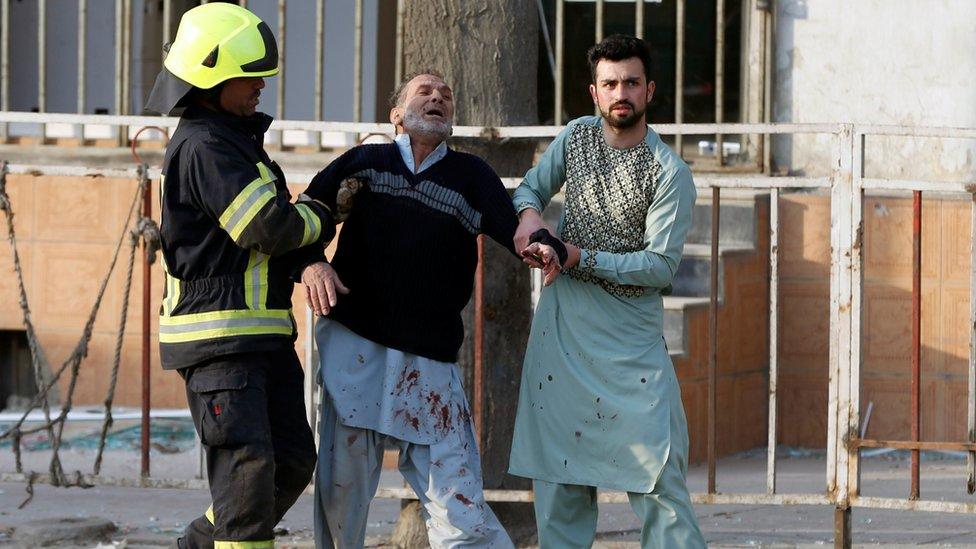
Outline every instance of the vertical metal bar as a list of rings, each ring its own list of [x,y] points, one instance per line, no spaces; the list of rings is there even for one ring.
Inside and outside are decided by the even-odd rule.
[[[601,42],[603,38],[604,18],[604,0],[595,0],[595,43]]]
[[[304,363],[305,367],[304,384],[307,419],[313,433],[317,432],[316,425],[317,416],[316,411],[316,395],[317,384],[315,381],[315,373],[317,369],[317,365],[315,359],[315,325],[316,319],[310,307],[305,306],[304,354]]]
[[[724,67],[725,45],[725,0],[716,0],[715,55],[715,122],[721,124],[724,120]],[[724,161],[724,153],[723,148],[724,136],[719,133],[716,137],[716,157],[720,167]]]
[[[644,35],[644,27],[645,11],[644,0],[635,0],[635,37],[643,39]]]
[[[770,260],[769,267],[770,271],[769,278],[769,365],[767,462],[767,494],[776,494],[776,455],[777,433],[778,335],[778,234],[779,212],[779,189],[773,188],[770,193],[770,241],[769,246]]]
[[[395,53],[395,82],[394,86],[398,86],[403,79],[405,74],[403,54],[404,27],[405,15],[405,0],[397,0],[396,30]]]
[[[851,171],[851,229],[852,233],[851,262],[851,318],[849,396],[851,410],[848,417],[848,432],[858,436],[861,432],[860,398],[861,340],[863,301],[863,190],[865,135],[856,131],[853,136],[852,166]],[[849,449],[847,455],[847,491],[850,498],[860,494],[860,447]]]
[[[278,49],[279,61],[278,91],[276,99],[276,118],[283,119],[285,115],[284,107],[286,86],[284,69],[285,61],[286,34],[286,11],[285,0],[278,0]]]
[[[122,25],[123,17],[123,0],[115,0],[115,43],[115,69],[114,73],[115,89],[114,114],[118,115],[122,115],[122,107],[123,87],[122,83],[123,61],[122,49],[123,35]],[[121,141],[121,135],[122,127],[117,130],[120,132],[119,141]]]
[[[676,0],[676,20],[675,24],[676,36],[676,54],[675,63],[676,67],[675,82],[675,124],[683,124],[684,68],[684,48],[685,26],[685,0]],[[683,146],[683,136],[679,133],[675,135],[675,150],[679,156],[683,156],[682,150]]]
[[[325,46],[324,33],[324,0],[316,0],[316,17],[315,30],[316,34],[315,47],[315,64],[314,77],[315,79],[313,97],[314,103],[313,114],[314,120],[319,121],[323,120],[323,81],[324,63],[323,54]],[[321,147],[322,139],[322,132],[311,132],[311,136],[315,139],[315,146],[317,150]]]
[[[142,328],[142,410],[141,433],[141,477],[150,477],[150,461],[149,456],[150,442],[151,374],[150,365],[151,331],[151,267],[147,249],[143,256]],[[152,186],[148,179],[148,165],[142,164],[140,168],[141,177],[145,185],[143,196],[143,216],[151,219],[152,211]]]
[[[920,387],[921,289],[921,191],[915,190],[913,194],[913,257],[912,280],[912,318],[911,383],[911,441],[920,441],[920,403],[921,391]],[[919,497],[919,461],[920,453],[919,449],[912,449],[911,454],[911,481],[909,499],[916,501]]]
[[[547,20],[545,16],[545,11],[542,0],[536,0],[537,9],[539,14],[540,26],[546,48],[547,58],[553,78],[555,78],[555,59],[552,42],[549,31]]]
[[[132,33],[131,0],[124,0],[122,4],[123,8],[122,49],[122,88],[121,109],[120,114],[129,114],[130,110],[131,56],[131,39]],[[123,128],[126,132],[124,136],[126,142],[128,137],[127,134],[127,128]]]
[[[775,26],[775,8],[771,5],[768,9],[763,11],[764,38],[764,73],[763,82],[764,88],[763,111],[763,121],[769,124],[772,120],[772,112],[771,107],[772,103],[773,53],[773,34]],[[771,158],[772,154],[772,135],[763,133],[762,146],[762,165],[763,173],[769,175],[772,170]]]
[[[707,452],[708,468],[707,491],[710,495],[716,493],[716,441],[717,375],[718,325],[718,295],[719,245],[720,199],[720,187],[712,187],[711,222],[711,248],[710,271],[711,276],[710,297],[710,357],[708,374],[707,433]]]
[[[79,0],[78,15],[77,61],[77,96],[76,110],[78,114],[84,114],[86,105],[86,58],[87,36],[87,0]],[[84,124],[79,126],[79,137],[84,139]]]
[[[241,8],[242,7],[247,8],[248,6],[248,0],[239,0]]]
[[[46,70],[46,23],[47,19],[46,14],[47,0],[38,0],[38,33],[37,37],[38,57],[38,108],[41,113],[46,112],[47,87]],[[46,137],[46,132],[42,130],[42,138]],[[43,129],[47,125],[42,125]]]
[[[852,547],[851,512],[851,507],[836,507],[834,517],[834,541],[835,549],[849,549]]]
[[[163,0],[163,43],[165,44],[171,42],[173,38],[172,33],[172,0]]]
[[[595,0],[595,39],[594,43],[600,43],[603,39],[604,15],[604,0]],[[594,105],[594,114],[598,116],[600,115],[599,105]]]
[[[970,348],[968,370],[968,390],[967,425],[969,442],[976,442],[976,192],[971,197],[971,257],[970,318]],[[976,492],[976,452],[970,451],[967,455],[968,480],[967,485],[969,495]]]
[[[362,103],[363,53],[363,0],[356,0],[355,9],[355,39],[354,62],[354,85],[353,98],[354,100],[353,113],[354,122],[360,122],[362,117]]]
[[[10,111],[10,103],[9,99],[10,93],[9,46],[10,48],[10,0],[0,0],[0,35],[0,76],[0,86],[2,86],[2,90],[0,90],[0,110],[5,111]],[[0,128],[2,140],[5,141],[8,137],[8,123],[1,123]]]
[[[845,508],[849,506],[848,481],[848,453],[845,442],[849,435],[852,411],[850,398],[852,321],[851,306],[851,263],[853,242],[852,229],[852,212],[853,126],[845,123],[837,136],[837,146],[833,165],[837,167],[831,185],[831,255],[829,384],[828,417],[827,479],[827,491],[838,507]]]
[[[554,125],[562,125],[563,121],[562,113],[563,109],[563,88],[564,44],[564,14],[565,8],[564,4],[565,0],[556,0],[555,44],[555,67],[554,90]]]
[[[315,0],[315,102],[315,106],[313,114],[316,120],[322,120],[322,63],[323,65],[322,53],[325,49],[325,0]]]
[[[485,393],[484,388],[483,346],[484,340],[484,309],[483,305],[484,295],[484,235],[479,235],[477,239],[478,261],[475,274],[474,298],[475,302],[474,318],[473,367],[474,384],[473,393],[474,400],[473,409],[475,434],[480,447],[482,443]]]

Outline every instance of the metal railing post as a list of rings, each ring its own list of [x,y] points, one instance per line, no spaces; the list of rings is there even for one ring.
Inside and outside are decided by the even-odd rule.
[[[831,190],[831,253],[829,379],[828,412],[827,487],[835,505],[835,547],[848,547],[850,534],[850,507],[848,490],[848,448],[846,444],[853,411],[850,392],[852,324],[851,304],[852,252],[853,243],[852,226],[852,208],[853,130],[850,124],[844,125],[838,136],[834,177]]]
[[[643,39],[644,35],[644,31],[645,9],[644,0],[635,0],[635,36],[638,38]]]
[[[559,126],[563,124],[563,77],[564,55],[564,22],[565,0],[556,0],[555,35],[555,67],[554,90],[554,125]]]
[[[604,18],[605,7],[604,4],[604,0],[595,0],[595,38],[594,43],[598,43],[603,40]]]
[[[353,77],[354,81],[353,96],[353,118],[354,122],[360,122],[362,119],[362,89],[363,67],[363,0],[356,0],[355,4],[354,47],[354,64]]]
[[[910,403],[911,441],[920,442],[920,416],[921,382],[920,378],[921,360],[921,262],[922,240],[921,229],[922,223],[921,214],[922,192],[917,190],[913,192],[913,221],[912,228],[913,232],[912,267],[912,328],[911,351],[911,384]],[[912,449],[911,454],[911,465],[909,500],[918,500],[920,493],[919,479],[920,473],[920,449]]]
[[[778,270],[779,210],[779,188],[770,190],[769,265],[769,365],[768,398],[767,453],[767,477],[766,481],[767,493],[771,495],[776,493],[776,467],[778,380],[778,287],[779,275]]]
[[[852,240],[851,253],[851,318],[849,396],[851,410],[848,419],[848,433],[853,436],[859,436],[861,429],[860,406],[860,384],[862,349],[861,343],[863,302],[863,191],[865,135],[855,130],[852,141],[851,176],[851,235]],[[847,494],[852,498],[860,494],[860,447],[849,447],[847,453]]]
[[[313,102],[314,100],[313,116],[314,120],[319,121],[323,120],[323,81],[324,63],[323,54],[325,46],[324,27],[324,0],[316,0],[316,18],[315,31],[316,35],[315,44],[315,60]],[[315,149],[320,151],[322,144],[322,132],[311,132],[311,137],[315,139]]]
[[[976,192],[970,196],[971,204],[971,213],[970,280],[970,330],[969,357],[967,375],[967,440],[971,443],[976,443]],[[967,490],[969,494],[976,493],[976,451],[968,451],[967,456],[967,465],[968,475]]]
[[[675,123],[679,124],[683,123],[684,68],[684,48],[685,26],[685,0],[676,0],[676,15],[675,28],[676,32],[675,83],[675,110],[674,115]],[[679,156],[683,156],[683,137],[681,133],[675,134],[675,151]]]
[[[77,72],[76,79],[77,83],[76,106],[76,110],[78,114],[84,114],[86,106],[86,61],[87,39],[87,0],[79,0],[78,7],[78,19],[77,23],[78,27],[77,50]],[[83,141],[85,136],[85,127],[83,124],[78,126],[77,130],[79,139]]]
[[[710,307],[709,311],[710,325],[710,357],[708,369],[707,426],[707,493],[712,494],[716,493],[716,442],[717,394],[718,314],[718,280],[719,258],[720,218],[720,190],[719,186],[712,186],[711,218],[710,292]]]
[[[10,110],[10,65],[9,60],[10,38],[10,0],[0,0],[0,36],[0,70],[0,109],[6,112]],[[7,122],[0,124],[0,139],[5,142],[9,136],[9,126]]]
[[[715,122],[721,124],[724,120],[724,68],[725,46],[725,0],[715,0],[716,4],[715,71]],[[724,135],[716,134],[716,156],[719,167],[724,164]]]

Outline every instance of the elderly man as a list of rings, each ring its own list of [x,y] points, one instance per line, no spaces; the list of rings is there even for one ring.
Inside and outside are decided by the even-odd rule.
[[[385,447],[400,450],[399,469],[422,503],[432,547],[512,547],[512,543],[484,499],[478,451],[456,361],[464,333],[460,313],[470,298],[477,259],[476,237],[483,232],[512,251],[517,219],[509,195],[492,169],[479,158],[447,147],[454,111],[452,90],[435,70],[425,70],[408,77],[393,94],[390,118],[398,133],[393,144],[356,146],[315,176],[306,193],[334,208],[341,181],[355,177],[364,183],[343,226],[333,264],[318,264],[318,281],[309,285],[310,301],[317,315],[328,315],[317,322],[316,339],[321,355],[321,378],[325,391],[322,405],[316,503],[316,541],[318,547],[362,548],[369,504],[377,487]],[[552,247],[540,248],[551,277],[558,267]]]
[[[685,483],[689,439],[679,387],[663,336],[662,294],[667,293],[680,261],[696,195],[689,167],[646,124],[645,113],[655,87],[650,78],[650,53],[642,40],[615,34],[592,48],[588,54],[592,78],[591,96],[601,115],[572,120],[550,145],[538,165],[527,173],[514,198],[521,219],[515,246],[532,250],[529,237],[544,226],[540,214],[553,196],[565,185],[565,207],[558,232],[569,252],[565,275],[543,291],[533,322],[524,364],[509,472],[533,479],[539,539],[541,548],[583,548],[592,546],[597,521],[596,488],[625,491],[641,521],[641,546],[647,548],[705,547]]]
[[[315,450],[303,403],[303,371],[294,349],[295,328],[290,309],[294,280],[304,265],[322,258],[322,243],[336,234],[329,209],[308,199],[292,205],[282,172],[263,149],[263,138],[272,118],[256,111],[265,79],[278,73],[278,55],[275,40],[267,24],[241,6],[214,2],[185,12],[148,102],[147,110],[161,114],[181,114],[180,124],[168,144],[162,170],[161,235],[166,283],[159,324],[162,368],[177,370],[186,382],[186,392],[194,423],[205,449],[213,506],[189,525],[178,547],[255,548],[274,547],[274,527],[308,484],[314,468]]]

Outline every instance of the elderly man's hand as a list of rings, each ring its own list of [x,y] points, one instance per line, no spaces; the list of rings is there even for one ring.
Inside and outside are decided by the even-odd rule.
[[[331,309],[337,302],[338,294],[349,294],[349,289],[344,286],[332,266],[325,262],[319,262],[310,265],[303,270],[301,278],[306,290],[306,299],[314,314],[321,316],[328,315]]]
[[[348,217],[352,210],[355,196],[361,189],[364,185],[364,180],[354,177],[343,179],[337,192],[336,204],[335,221],[338,223],[344,222]]]
[[[520,221],[514,237],[514,242],[515,250],[519,251],[524,250],[528,246],[531,235],[540,229],[547,229],[551,234],[555,235],[555,231],[545,223],[539,211],[530,208],[522,211],[519,215]],[[537,264],[532,266],[539,267]]]
[[[525,263],[534,268],[542,268],[544,286],[548,286],[552,284],[559,275],[562,269],[556,252],[552,246],[546,245],[537,242],[531,244],[520,252]]]

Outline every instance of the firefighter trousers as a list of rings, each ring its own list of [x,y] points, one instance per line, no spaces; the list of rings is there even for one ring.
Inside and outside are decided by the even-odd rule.
[[[207,471],[213,504],[204,515],[191,522],[177,544],[182,548],[225,548],[246,546],[253,549],[273,548],[275,526],[309,483],[315,466],[316,456],[313,437],[307,421],[303,395],[303,371],[293,348],[276,351],[223,356],[179,371],[185,380],[188,401],[194,423],[206,453]]]

